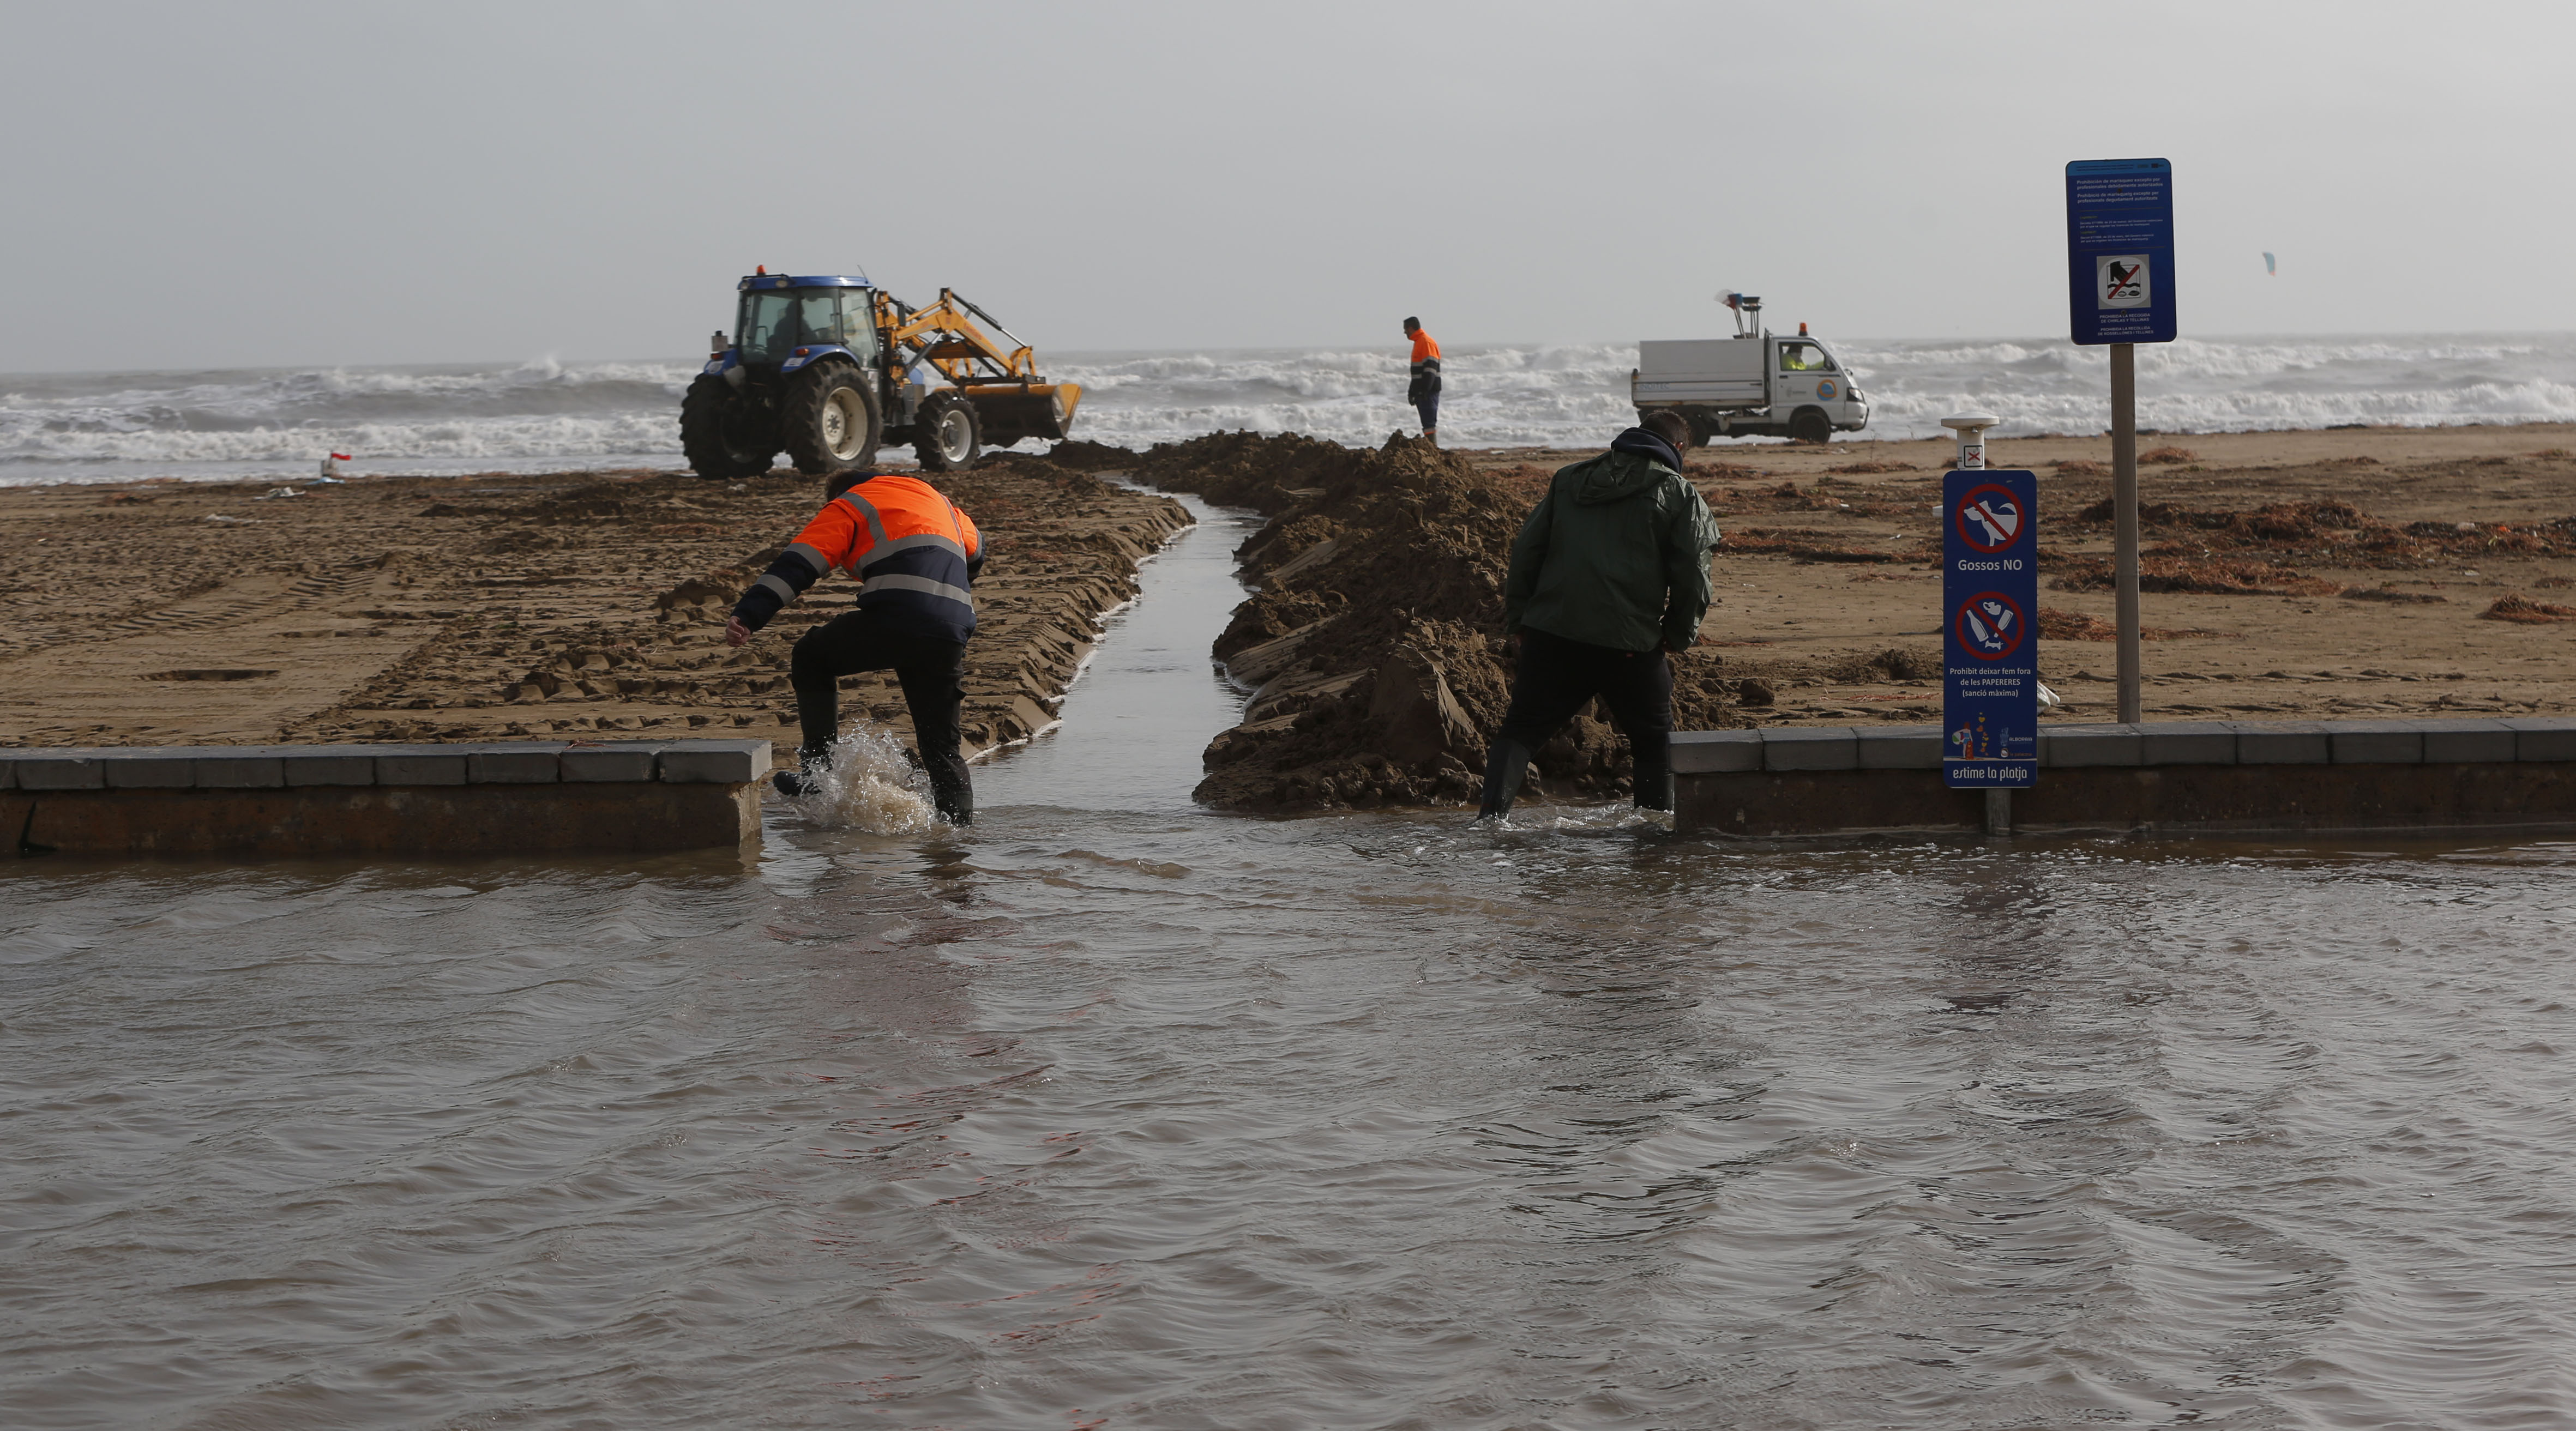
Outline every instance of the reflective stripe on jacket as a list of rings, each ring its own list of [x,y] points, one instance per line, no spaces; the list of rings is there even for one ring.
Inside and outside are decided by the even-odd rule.
[[[867,478],[825,506],[738,604],[735,613],[756,630],[820,577],[835,569],[847,569],[861,584],[856,605],[903,629],[965,642],[977,628],[970,583],[982,563],[980,535],[972,520],[928,483],[910,476],[880,475]]]
[[[1408,401],[1418,403],[1426,397],[1442,390],[1440,347],[1427,331],[1417,328],[1413,334]]]

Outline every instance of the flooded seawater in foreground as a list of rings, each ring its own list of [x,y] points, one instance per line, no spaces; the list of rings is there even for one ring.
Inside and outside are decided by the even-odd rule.
[[[1053,734],[978,771],[985,818],[969,833],[892,836],[824,826],[777,807],[758,857],[227,868],[11,863],[0,882],[0,1422],[14,1428],[589,1427],[2543,1427],[2576,1424],[2576,1081],[2569,1076],[2576,849],[2558,845],[2347,848],[1958,843],[1829,850],[1727,847],[1594,810],[1534,810],[1517,830],[1472,830],[1456,811],[1255,820],[1190,807],[1200,742],[1232,709],[1203,655],[1237,529],[1213,519],[1160,560]]]

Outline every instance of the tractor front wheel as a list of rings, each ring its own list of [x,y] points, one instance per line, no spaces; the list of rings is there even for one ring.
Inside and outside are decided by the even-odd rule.
[[[822,475],[872,462],[880,439],[880,417],[865,374],[855,366],[835,361],[809,370],[793,381],[782,404],[781,430],[787,452],[800,474]]]
[[[693,470],[706,479],[731,481],[767,473],[779,447],[758,404],[745,398],[719,375],[700,375],[684,393],[680,421],[682,446]]]
[[[980,418],[970,400],[959,394],[939,393],[923,401],[915,425],[915,452],[922,470],[933,472],[963,471],[973,465],[980,453]]]

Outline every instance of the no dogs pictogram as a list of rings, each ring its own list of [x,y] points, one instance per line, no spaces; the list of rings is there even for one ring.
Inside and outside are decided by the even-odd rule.
[[[1975,551],[1986,554],[1999,552],[2015,543],[2027,524],[2028,515],[2020,498],[2004,485],[1988,483],[1971,488],[1961,499],[1953,514],[1960,537]]]
[[[2028,634],[2028,622],[2019,604],[2003,593],[1990,591],[1973,596],[1956,610],[1953,623],[1954,635],[1962,652],[1983,661],[2000,661],[2013,655]]]

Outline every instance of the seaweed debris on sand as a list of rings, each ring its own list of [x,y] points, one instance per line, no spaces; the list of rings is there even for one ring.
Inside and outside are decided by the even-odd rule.
[[[1509,701],[1510,661],[1499,623],[1510,547],[1531,502],[1523,486],[1419,439],[1396,436],[1372,452],[1306,438],[1237,432],[1163,445],[1133,459],[1136,475],[1157,486],[1259,511],[1270,518],[1237,552],[1250,595],[1212,648],[1235,681],[1251,690],[1242,722],[1209,745],[1198,800],[1222,808],[1281,811],[1469,801],[1478,791],[1488,741]],[[1627,790],[1627,749],[1596,702],[1538,752],[1532,767],[1547,795],[1606,797]],[[1719,681],[1720,655],[1702,647],[1676,658],[1675,718],[1679,729],[1737,725],[1735,690]]]

